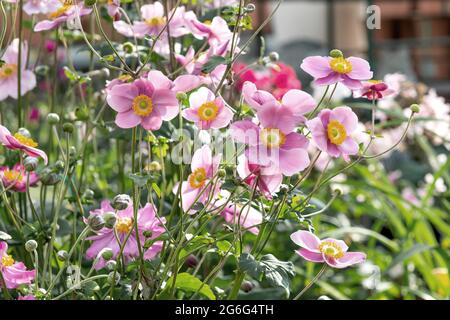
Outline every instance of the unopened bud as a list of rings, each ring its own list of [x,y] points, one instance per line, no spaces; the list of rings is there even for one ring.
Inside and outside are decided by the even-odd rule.
[[[411,111],[414,113],[419,113],[420,111],[420,106],[417,104],[412,104],[410,107]]]
[[[159,171],[163,168],[161,168],[161,164],[157,161],[153,161],[146,166],[146,170],[150,172],[155,171]]]
[[[64,123],[63,126],[63,131],[67,133],[72,133],[74,131],[74,127],[72,123],[66,122],[68,123]]]
[[[37,167],[39,162],[37,158],[31,157],[26,157],[23,162],[25,170],[29,172],[35,171]]]
[[[30,138],[31,136],[30,132],[25,128],[19,128],[18,131],[18,133],[25,137]]]
[[[245,292],[249,292],[253,290],[254,286],[252,283],[253,282],[248,281],[244,281],[241,286],[241,289]]]
[[[221,178],[227,177],[226,176],[226,170],[224,169],[219,169],[217,175],[218,173],[218,177]]]
[[[88,224],[90,228],[94,231],[98,231],[102,229],[105,225],[105,222],[102,216],[98,215],[90,215],[88,219]]]
[[[279,54],[276,52],[270,52],[268,56],[271,62],[275,62],[279,60]]]
[[[251,13],[255,11],[256,7],[253,3],[249,3],[245,8],[246,13]]]
[[[342,51],[337,49],[334,49],[330,51],[330,57],[335,58],[339,58],[343,57],[343,55]]]
[[[101,255],[102,258],[107,261],[112,259],[113,255],[113,253],[112,249],[108,248],[106,248],[102,250]]]
[[[66,261],[68,257],[68,252],[64,250],[61,250],[57,252],[57,257],[59,261]]]
[[[108,262],[107,260],[105,267],[106,265],[107,270],[111,271],[115,270],[117,264],[115,260],[109,260]]]
[[[108,276],[108,282],[111,284],[115,284],[115,286],[119,282],[121,277],[119,273],[114,271],[112,272],[110,272]]]
[[[113,212],[107,212],[103,214],[103,218],[105,222],[105,227],[109,229],[110,229],[114,228],[117,218],[115,213]]]
[[[57,160],[54,165],[57,170],[63,170],[65,166],[64,161],[61,160]]]
[[[117,210],[123,210],[127,208],[131,203],[131,199],[129,195],[123,194],[119,194],[113,198],[113,200],[111,204],[112,207]]]
[[[31,253],[32,252],[37,249],[38,245],[38,243],[34,240],[28,240],[25,244],[25,249],[29,252]]]
[[[184,92],[180,92],[182,91],[178,92],[177,91],[176,98],[180,101],[184,101],[188,98],[186,93]]]
[[[55,125],[59,123],[60,119],[59,115],[55,113],[49,113],[47,116],[47,121],[48,121],[50,125]]]
[[[151,238],[153,234],[154,233],[150,230],[145,230],[143,233],[144,237],[149,238]]]
[[[83,198],[86,200],[93,200],[95,194],[93,193],[95,192],[90,189],[86,189],[83,194]]]
[[[135,46],[130,42],[125,42],[123,45],[123,50],[127,53],[129,54],[134,52],[135,50]]]
[[[196,256],[191,254],[191,255],[188,256],[185,261],[186,266],[190,268],[195,268],[198,264],[199,262]]]

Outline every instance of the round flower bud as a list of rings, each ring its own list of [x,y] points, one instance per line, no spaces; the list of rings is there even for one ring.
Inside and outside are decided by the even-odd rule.
[[[53,170],[49,168],[44,168],[39,175],[41,183],[45,185],[54,185],[60,182],[61,178],[59,175],[51,171]]]
[[[176,96],[177,100],[182,101],[186,100],[188,97],[186,93],[181,91],[179,92],[177,92]]]
[[[112,207],[117,210],[123,210],[127,208],[131,203],[131,199],[129,195],[123,194],[119,194],[113,198],[113,200],[111,204]]]
[[[110,272],[108,276],[108,282],[111,284],[118,284],[118,281],[119,283],[121,277],[119,273],[114,271],[112,272]]]
[[[59,123],[60,119],[59,115],[55,113],[49,113],[47,116],[47,121],[48,121],[50,125],[55,125]]]
[[[108,248],[106,248],[101,251],[101,256],[104,260],[108,260],[107,261],[112,259],[113,255],[113,253],[112,249]]]
[[[134,52],[135,50],[135,45],[134,47],[133,43],[129,42],[125,42],[123,45],[123,49],[126,53],[130,53],[129,54]]]
[[[81,106],[83,107],[77,107],[75,110],[75,115],[77,119],[77,120],[84,121],[88,120],[89,118],[89,109],[85,106]]]
[[[18,131],[18,133],[25,137],[30,138],[31,136],[30,132],[25,128],[19,128]]]
[[[226,170],[224,169],[219,169],[218,172],[218,176],[219,178],[223,178],[226,177]]]
[[[37,158],[31,157],[26,157],[23,162],[25,170],[29,172],[35,171],[37,167],[39,162]]]
[[[275,62],[279,60],[279,54],[276,52],[270,52],[268,56],[271,62]]]
[[[417,104],[412,104],[410,107],[410,108],[413,113],[417,113],[420,112],[420,106]]]
[[[330,57],[335,58],[339,58],[343,57],[343,55],[342,51],[337,49],[334,49],[330,51]]]
[[[46,65],[37,65],[35,69],[35,73],[40,76],[45,76],[47,75],[49,71],[49,67]]]
[[[248,281],[244,281],[241,286],[241,288],[243,291],[248,293],[249,292],[253,290],[254,286],[252,282]]]
[[[74,127],[72,123],[67,122],[63,124],[63,131],[67,133],[72,133],[74,131]]]
[[[102,229],[105,225],[105,222],[102,216],[98,215],[90,215],[88,219],[88,224],[90,228],[94,231],[98,231]]]
[[[93,200],[94,196],[94,191],[93,191],[90,189],[86,189],[83,194],[83,198],[87,200]]]
[[[107,212],[103,214],[103,218],[105,222],[105,227],[109,229],[110,229],[114,228],[117,218],[115,213],[113,212]]]
[[[160,171],[162,169],[160,163],[157,161],[153,161],[146,166],[146,170],[150,172],[155,171]]]
[[[246,13],[251,13],[255,11],[256,7],[253,3],[249,3],[245,8]]]
[[[57,257],[59,261],[66,261],[68,257],[68,252],[64,250],[61,250],[57,252]]]
[[[25,244],[25,248],[27,251],[31,253],[32,252],[36,250],[38,246],[38,243],[34,240],[28,240]]]
[[[96,4],[97,0],[84,0],[85,5],[88,6],[94,6]]]
[[[105,265],[107,269],[107,270],[111,271],[115,270],[117,264],[115,260],[110,260],[108,261],[107,261]]]
[[[65,165],[64,163],[65,162],[61,160],[57,160],[54,165],[57,170],[63,170]]]
[[[196,256],[191,254],[191,255],[188,256],[185,261],[186,266],[190,268],[195,268],[198,264],[199,262]]]

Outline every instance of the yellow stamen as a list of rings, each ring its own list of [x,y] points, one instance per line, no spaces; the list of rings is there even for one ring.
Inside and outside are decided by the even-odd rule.
[[[206,170],[203,168],[199,168],[197,169],[189,175],[188,181],[191,187],[195,189],[202,187],[204,185],[207,178],[206,174]]]
[[[338,57],[340,58],[335,58],[331,59],[330,64],[331,69],[336,72],[342,74],[346,74],[350,73],[353,69],[351,62],[350,62],[346,59],[343,57]]]
[[[275,128],[265,128],[261,130],[260,137],[263,144],[269,148],[278,147],[282,146],[286,141],[286,137],[284,133],[279,129]]]
[[[153,109],[153,103],[151,98],[145,95],[140,95],[134,98],[132,107],[134,111],[134,113],[140,116],[147,116],[152,113]]]
[[[165,24],[165,17],[153,17],[153,18],[145,20],[145,21],[148,25],[152,27],[156,27],[161,26]]]
[[[14,136],[20,143],[24,145],[30,147],[35,148],[39,145],[31,138],[25,137],[25,136],[19,133],[15,133]]]
[[[367,82],[371,83],[372,84],[378,84],[383,82],[380,80],[368,80]]]
[[[116,231],[120,233],[127,234],[130,232],[133,227],[133,219],[129,217],[122,217],[117,219],[115,226]]]
[[[339,245],[334,242],[330,241],[323,241],[319,246],[319,251],[325,255],[332,258],[336,259],[340,258],[344,256],[344,253],[342,249]]]
[[[6,254],[4,255],[3,255],[1,259],[1,263],[4,267],[8,267],[12,266],[15,262],[11,255]]]
[[[10,77],[17,73],[17,65],[15,64],[4,64],[4,65],[0,67],[0,79],[5,79]]]
[[[214,120],[217,116],[219,109],[215,102],[211,101],[205,103],[200,106],[197,112],[200,119],[204,121],[210,121]]]
[[[336,120],[331,120],[328,125],[327,127],[327,131],[328,137],[331,142],[332,143],[336,145],[340,145],[346,140],[347,136],[346,130],[343,124]]]
[[[71,0],[67,0],[65,1],[61,1],[62,5],[62,6],[55,11],[50,13],[48,16],[51,19],[55,19],[63,15],[69,10],[70,10],[73,5],[72,1]]]
[[[6,180],[10,182],[17,182],[22,180],[22,174],[20,171],[10,170],[8,169],[3,172],[3,175]]]

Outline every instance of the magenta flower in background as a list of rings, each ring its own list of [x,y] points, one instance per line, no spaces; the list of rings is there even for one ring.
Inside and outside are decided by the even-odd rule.
[[[156,216],[156,208],[148,202],[144,207],[138,210],[137,218],[138,234],[136,234],[134,223],[133,207],[130,205],[127,209],[116,211],[117,219],[113,228],[111,229],[105,227],[98,231],[96,235],[86,238],[93,242],[86,252],[86,257],[92,260],[96,258],[103,249],[110,248],[113,253],[112,260],[116,259],[125,240],[130,232],[131,233],[124,247],[123,255],[127,263],[128,262],[139,256],[139,249],[137,243],[137,236],[142,247],[147,239],[143,234],[146,230],[151,232],[151,238],[153,239],[165,232],[164,224],[166,223],[165,218],[160,218]],[[152,259],[162,250],[162,241],[156,241],[144,253],[144,257],[147,261]],[[90,212],[91,215],[102,215],[108,212],[115,212],[108,201],[104,200],[101,204],[101,208]],[[101,257],[95,265],[96,270],[103,268],[107,262]]]
[[[13,150],[18,150],[22,151],[28,155],[32,157],[37,157],[35,158],[41,157],[44,161],[46,165],[49,161],[45,152],[41,150],[36,148],[39,145],[31,138],[25,136],[19,132],[13,135],[10,132],[6,127],[0,125],[0,142],[7,148]]]
[[[290,235],[291,239],[293,242],[301,247],[296,253],[306,260],[313,262],[324,262],[334,268],[344,268],[364,262],[366,258],[366,254],[361,252],[347,252],[348,247],[344,241],[329,238],[321,240],[311,232],[300,230]]]
[[[3,241],[0,241],[0,272],[4,279],[7,289],[14,289],[23,284],[30,284],[34,280],[35,276],[35,270],[27,270],[25,265],[21,262],[16,262],[11,255],[7,254],[8,247],[7,243]],[[1,288],[1,282],[0,285]]]
[[[260,124],[259,126],[251,121],[247,120],[238,121],[231,124],[230,128],[231,136],[236,142],[247,144],[246,155],[250,162],[261,166],[270,167],[287,176],[291,176],[303,170],[308,166],[310,162],[307,149],[309,143],[308,139],[304,136],[295,132],[296,127],[302,119],[299,117],[294,116],[290,108],[281,107],[276,101],[263,104],[259,108],[257,114]]]
[[[388,85],[382,81],[374,80],[370,80],[363,83],[363,87],[361,89],[354,91],[354,97],[357,98],[364,97],[370,100],[379,100],[397,94],[396,91],[388,87]]]
[[[29,186],[35,186],[39,180],[39,176],[34,172],[27,172],[21,163],[16,163],[12,169],[4,166],[0,167],[0,177],[4,186],[7,188],[17,192],[25,192],[27,184],[27,176],[29,173]]]
[[[202,83],[197,77],[188,75],[178,77],[175,81],[171,81],[159,71],[150,71],[146,78],[141,78],[131,83],[116,84],[109,89],[107,95],[107,101],[111,108],[118,112],[115,122],[120,128],[132,128],[140,125],[147,130],[158,130],[161,126],[163,120],[168,121],[174,118],[179,112],[179,107],[176,93],[180,91],[189,91]]]
[[[205,87],[202,87],[190,95],[189,98],[190,107],[182,111],[183,117],[190,121],[194,122],[200,130],[206,130],[211,128],[218,129],[227,127],[233,117],[231,109],[226,106],[224,100],[220,97],[216,97],[212,91]]]
[[[78,1],[76,5],[73,0],[67,0],[65,1],[58,1],[58,7],[53,11],[48,14],[49,19],[38,22],[35,26],[34,29],[35,32],[50,30],[55,28],[66,22],[67,22],[76,26],[79,22],[80,17],[90,14],[93,10],[90,8],[85,8],[82,1]]]
[[[187,181],[183,181],[181,187],[181,197],[183,210],[188,213],[191,214],[195,213],[195,210],[191,208],[193,204],[197,202],[205,204],[208,198],[213,198],[220,190],[220,182],[210,182],[216,174],[222,157],[221,154],[213,156],[210,147],[205,145],[194,152],[191,164],[191,173],[188,177]],[[173,189],[173,194],[178,194],[179,184],[177,183]]]
[[[0,66],[0,101],[5,100],[8,96],[17,100],[18,94],[18,76],[19,72],[18,67],[19,39],[14,39],[8,47],[1,58],[4,62],[4,64]],[[26,40],[22,43],[21,72],[20,70],[21,78],[21,94],[22,96],[33,89],[36,85],[36,79],[35,75],[31,70],[27,70],[26,68],[28,52],[28,46]]]
[[[245,155],[240,155],[238,161],[237,172],[244,182],[252,188],[254,188],[256,183],[256,189],[264,195],[268,199],[272,199],[272,194],[278,191],[283,179],[283,175],[275,168],[268,166],[267,167],[256,164],[250,163],[248,159]]]
[[[312,135],[312,140],[321,151],[326,152],[331,156],[336,158],[342,156],[343,156],[344,160],[349,161],[349,155],[353,155],[357,154],[359,149],[358,144],[351,136],[354,133],[358,126],[358,119],[356,114],[348,107],[338,107],[332,110],[328,109],[322,110],[317,117],[306,122],[306,124]]]
[[[35,123],[39,121],[40,115],[39,109],[35,107],[32,107],[29,112],[28,115],[28,120]]]
[[[370,80],[373,76],[373,72],[370,69],[369,63],[363,59],[355,57],[346,58],[342,57],[331,58],[333,57],[312,56],[304,59],[301,65],[302,69],[313,77],[315,77],[314,84],[319,85],[330,85],[341,82],[352,90],[360,89],[362,86],[362,81]]]
[[[45,43],[45,48],[48,53],[53,53],[57,48],[57,43],[53,40],[46,40]]]

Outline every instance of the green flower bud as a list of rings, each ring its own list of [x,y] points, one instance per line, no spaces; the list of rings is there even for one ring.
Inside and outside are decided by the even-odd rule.
[[[152,237],[153,234],[151,230],[145,230],[143,233],[144,237],[148,238]]]
[[[48,121],[50,125],[55,125],[59,123],[60,119],[59,115],[55,113],[49,113],[47,116],[47,121]]]
[[[109,229],[110,229],[114,228],[115,222],[116,224],[117,217],[115,213],[113,212],[107,212],[103,214],[103,218],[105,222],[105,227]]]
[[[226,177],[226,170],[224,169],[219,169],[218,172],[218,176],[219,178],[223,178]]]
[[[35,73],[40,76],[45,76],[47,75],[49,71],[49,67],[46,65],[37,65],[35,69]]]
[[[75,113],[75,117],[76,115],[77,120],[81,121],[85,121],[89,119],[89,109],[85,106],[80,107],[76,108]]]
[[[123,45],[123,49],[126,53],[130,54],[134,52],[135,50],[135,45],[134,47],[133,43],[129,42],[125,42]]]
[[[420,106],[417,104],[412,104],[410,107],[410,108],[413,113],[417,113],[420,112]]]
[[[111,271],[115,270],[117,264],[115,260],[110,260],[106,262],[106,266],[105,264],[107,270]]]
[[[103,259],[109,261],[107,260],[111,260],[113,256],[113,252],[112,249],[108,248],[104,248],[106,249],[103,249],[101,255]]]
[[[57,252],[57,257],[59,261],[66,261],[68,257],[68,252],[64,250],[61,250]]]
[[[117,210],[123,210],[127,208],[131,203],[131,199],[129,195],[123,194],[119,194],[113,198],[113,200],[111,204],[112,207]]]
[[[115,283],[113,284],[117,285],[121,278],[120,274],[117,272],[112,271],[114,272],[110,272],[108,276],[108,282],[111,284]]]
[[[35,171],[37,167],[39,162],[37,158],[31,157],[26,157],[24,160],[24,167],[26,171],[30,172]]]
[[[186,93],[184,92],[180,92],[182,91],[178,92],[177,91],[176,97],[179,101],[183,101],[187,100],[188,97]]]
[[[54,165],[55,169],[59,170],[57,171],[61,171],[63,170],[65,166],[64,161],[60,160],[57,160]]]
[[[150,164],[146,165],[146,171],[151,172],[156,171],[160,171],[162,169],[160,163],[157,161],[152,161]]]
[[[25,248],[27,251],[31,253],[32,252],[36,250],[38,246],[38,243],[34,240],[28,240],[25,244]]]
[[[97,0],[85,0],[84,3],[86,6],[91,7],[89,6],[94,6],[97,2]]]
[[[87,200],[93,200],[95,193],[90,189],[86,189],[83,194],[83,198]]]
[[[334,49],[330,51],[330,57],[335,58],[339,58],[343,57],[343,55],[342,51],[337,49]]]
[[[72,133],[74,130],[74,125],[71,123],[67,122],[63,124],[63,131],[67,133]]]
[[[88,224],[90,228],[94,231],[98,231],[102,229],[105,225],[105,222],[102,216],[98,215],[90,215],[88,219]]]
[[[247,13],[251,13],[255,11],[256,7],[253,3],[249,3],[245,8],[245,12]]]

